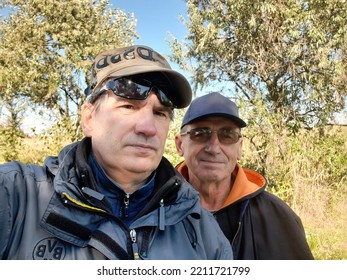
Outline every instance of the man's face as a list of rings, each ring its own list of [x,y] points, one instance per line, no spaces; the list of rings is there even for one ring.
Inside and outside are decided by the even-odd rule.
[[[91,137],[93,151],[99,163],[110,177],[119,183],[128,183],[128,181],[145,180],[158,165],[164,152],[164,148],[170,122],[170,109],[161,104],[155,94],[151,93],[146,100],[132,100],[116,96],[113,92],[108,92],[102,96],[94,104],[84,104],[82,111],[82,116],[83,130],[86,136]]]
[[[214,182],[223,180],[229,178],[235,167],[238,160],[241,159],[242,149],[242,137],[235,144],[224,144],[220,142],[216,132],[212,132],[210,139],[209,139],[201,143],[191,140],[189,135],[177,135],[175,139],[178,152],[184,158],[189,170],[189,179],[202,181],[203,182]],[[231,129],[240,133],[240,129],[229,119],[222,117],[208,117],[185,126],[183,131],[189,131],[195,128],[208,128],[214,131],[218,131],[220,129]]]

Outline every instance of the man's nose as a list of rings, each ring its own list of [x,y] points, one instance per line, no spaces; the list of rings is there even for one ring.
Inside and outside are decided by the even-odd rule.
[[[217,131],[212,131],[210,137],[207,141],[205,149],[206,152],[213,153],[215,154],[220,152],[220,143],[218,137]]]
[[[135,126],[135,132],[140,134],[144,134],[146,136],[152,136],[156,134],[157,133],[157,129],[155,123],[155,117],[152,109],[148,108],[143,108],[140,115],[139,114],[139,118],[137,118],[137,122]]]

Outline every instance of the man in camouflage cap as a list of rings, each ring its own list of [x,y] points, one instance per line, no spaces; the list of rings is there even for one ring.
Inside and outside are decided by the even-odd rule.
[[[174,108],[184,108],[190,103],[192,95],[190,85],[183,75],[173,70],[161,55],[147,46],[131,46],[103,52],[95,58],[92,69],[93,76],[91,83],[86,90],[87,100],[81,110],[82,126],[85,138],[64,148],[57,157],[47,157],[44,166],[30,165],[14,162],[0,166],[0,259],[7,259],[232,259],[231,247],[212,215],[201,207],[198,194],[163,156],[165,143]]]

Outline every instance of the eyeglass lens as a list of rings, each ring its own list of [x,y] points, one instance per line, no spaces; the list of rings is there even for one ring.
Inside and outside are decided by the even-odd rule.
[[[227,128],[222,128],[218,130],[212,130],[208,128],[195,128],[197,129],[192,129],[186,133],[180,134],[183,135],[189,134],[191,140],[201,143],[206,142],[211,139],[212,133],[216,132],[218,137],[219,142],[220,142],[224,144],[233,144],[237,142],[241,136],[239,133],[231,129]]]

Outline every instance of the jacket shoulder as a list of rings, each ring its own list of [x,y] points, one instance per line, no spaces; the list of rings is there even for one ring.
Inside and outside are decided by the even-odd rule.
[[[13,161],[11,162],[5,163],[1,165],[0,166],[0,176],[3,177],[9,177],[9,179],[14,180],[19,179],[18,176],[22,177],[23,179],[28,176],[30,176],[34,178],[39,181],[46,180],[47,180],[47,175],[45,166],[41,166],[33,164],[25,164],[17,161]]]
[[[254,197],[253,202],[263,207],[276,209],[276,211],[285,212],[283,213],[290,214],[297,216],[297,215],[287,202],[286,202],[279,197],[267,191],[263,191],[263,192],[258,195],[259,196]]]

